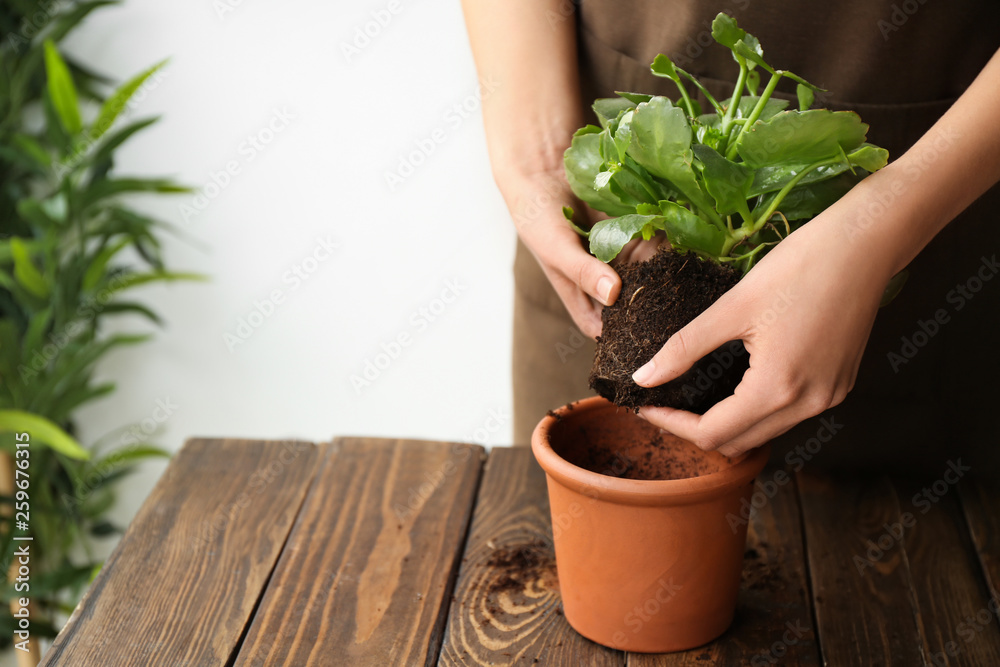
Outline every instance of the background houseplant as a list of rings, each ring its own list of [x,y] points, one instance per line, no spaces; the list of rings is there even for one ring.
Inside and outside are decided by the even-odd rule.
[[[176,193],[189,191],[167,179],[121,178],[112,173],[116,149],[157,119],[126,120],[129,99],[161,65],[149,69],[105,96],[106,81],[72,60],[63,60],[56,45],[91,12],[112,2],[78,3],[5,3],[0,10],[0,31],[6,36],[0,47],[0,197],[0,463],[0,476],[10,476],[15,431],[31,434],[29,533],[33,536],[31,565],[32,637],[53,636],[57,631],[57,611],[71,611],[83,588],[101,564],[93,556],[90,538],[120,532],[105,516],[115,501],[114,483],[144,458],[169,454],[125,430],[84,448],[75,440],[73,418],[79,407],[113,393],[115,384],[93,381],[95,364],[112,349],[145,341],[148,335],[109,334],[103,326],[107,318],[129,312],[159,324],[159,317],[143,303],[128,299],[128,289],[151,282],[196,277],[165,270],[158,237],[164,225],[124,205],[119,195],[136,192]],[[1,479],[3,562],[6,573],[13,551],[12,484]],[[10,582],[3,589],[4,608],[0,610],[0,646],[8,646],[15,626],[8,606],[15,595]]]

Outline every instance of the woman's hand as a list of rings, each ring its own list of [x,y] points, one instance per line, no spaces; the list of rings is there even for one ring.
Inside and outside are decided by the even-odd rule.
[[[705,449],[733,456],[778,436],[802,421],[840,403],[852,388],[883,292],[892,274],[889,264],[845,241],[843,228],[852,221],[839,218],[836,206],[811,221],[772,249],[740,282],[702,314],[669,339],[665,346],[633,376],[637,383],[648,388],[672,380],[691,367],[693,363],[730,340],[741,339],[750,355],[750,366],[733,395],[718,403],[701,416],[673,408],[643,407],[639,414],[650,422]]]
[[[591,209],[577,200],[570,189],[560,165],[558,170],[521,181],[520,187],[501,187],[520,239],[532,253],[581,332],[593,339],[601,333],[601,307],[614,303],[620,291],[621,281],[615,269],[594,257],[587,248],[587,241],[574,231],[562,215],[561,206],[572,205],[578,217],[577,224],[585,228],[607,216]],[[625,262],[639,261],[651,257],[662,236],[649,241],[633,240],[624,247],[615,262],[616,267]]]

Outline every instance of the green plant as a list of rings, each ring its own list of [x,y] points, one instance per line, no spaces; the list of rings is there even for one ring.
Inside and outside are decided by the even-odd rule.
[[[131,137],[156,121],[156,117],[118,124],[132,96],[163,64],[148,69],[104,97],[100,92],[104,80],[62,57],[56,43],[93,10],[114,3],[45,3],[45,24],[27,32],[24,23],[41,14],[41,3],[5,3],[0,13],[0,26],[9,37],[0,48],[0,235],[0,456],[11,458],[15,450],[15,432],[31,434],[30,487],[2,497],[3,573],[7,571],[16,544],[12,502],[28,499],[32,547],[30,598],[34,606],[32,636],[55,636],[55,610],[71,611],[82,589],[99,568],[89,538],[121,532],[105,516],[115,501],[114,483],[145,458],[170,454],[125,430],[84,448],[75,438],[74,415],[81,406],[113,393],[114,383],[94,381],[94,367],[110,350],[148,340],[149,335],[107,334],[105,319],[127,312],[160,324],[158,315],[139,301],[124,298],[129,289],[153,282],[196,278],[200,276],[166,271],[161,255],[159,235],[165,225],[128,207],[120,196],[137,192],[174,193],[190,191],[168,179],[126,178],[114,174],[115,151]],[[10,600],[20,595],[9,581],[3,590],[0,618],[0,641],[10,643],[14,624],[8,608]],[[81,563],[73,553],[82,550],[87,556]]]
[[[585,203],[614,217],[598,222],[588,231],[573,227],[588,238],[592,254],[609,263],[627,242],[639,236],[649,240],[660,230],[677,252],[692,252],[718,263],[733,263],[745,273],[764,252],[801,224],[824,210],[868,174],[886,165],[888,152],[864,141],[868,128],[855,112],[811,109],[817,87],[791,72],[773,69],[764,59],[759,40],[739,28],[735,20],[721,12],[712,23],[712,38],[730,49],[740,71],[731,97],[718,102],[694,76],[676,66],[662,53],[651,63],[652,74],[673,80],[681,93],[677,105],[667,97],[621,92],[617,98],[598,99],[593,106],[602,126],[587,125],[576,132],[564,159],[567,178],[575,194]],[[771,97],[783,77],[797,82],[798,110],[787,110],[788,101]],[[704,114],[685,88],[685,78],[704,94],[714,111]],[[758,96],[761,69],[770,77]],[[563,211],[572,224],[572,208]]]

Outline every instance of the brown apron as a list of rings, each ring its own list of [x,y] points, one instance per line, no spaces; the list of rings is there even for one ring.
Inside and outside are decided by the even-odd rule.
[[[725,10],[762,41],[769,64],[792,71],[828,90],[816,106],[857,111],[870,126],[868,139],[899,156],[920,137],[966,88],[1000,45],[1000,2],[960,0],[947,3],[922,0],[845,0],[827,3],[726,1],[722,3],[584,0],[577,13],[582,102],[592,123],[596,122],[588,107],[596,97],[611,97],[616,89],[678,97],[672,82],[649,75],[649,62],[661,51],[701,79],[718,100],[730,96],[737,69],[728,51],[711,40],[710,23],[716,12]],[[907,466],[933,473],[958,457],[982,471],[1000,469],[1000,441],[993,409],[997,401],[1000,358],[995,346],[1000,325],[1000,278],[993,257],[1000,254],[1000,187],[994,187],[949,225],[910,265],[910,278],[897,299],[878,313],[854,389],[844,403],[774,439],[772,461],[807,459],[818,466],[861,466],[873,469]],[[513,367],[515,444],[529,444],[532,429],[547,410],[594,393],[585,383],[593,357],[593,342],[581,336],[529,251],[518,241],[514,265],[515,287]],[[778,95],[792,100],[795,89],[778,87]]]

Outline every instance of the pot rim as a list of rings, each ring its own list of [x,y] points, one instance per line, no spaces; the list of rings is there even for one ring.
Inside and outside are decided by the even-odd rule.
[[[536,426],[532,434],[531,447],[535,458],[546,474],[565,487],[594,499],[637,505],[685,504],[720,496],[751,481],[763,469],[770,455],[770,443],[766,443],[731,460],[734,464],[722,470],[697,477],[669,480],[633,480],[606,475],[585,469],[566,460],[552,449],[548,436],[551,426],[560,418],[571,418],[572,414],[615,406],[609,401],[598,395],[572,402],[548,413]]]

